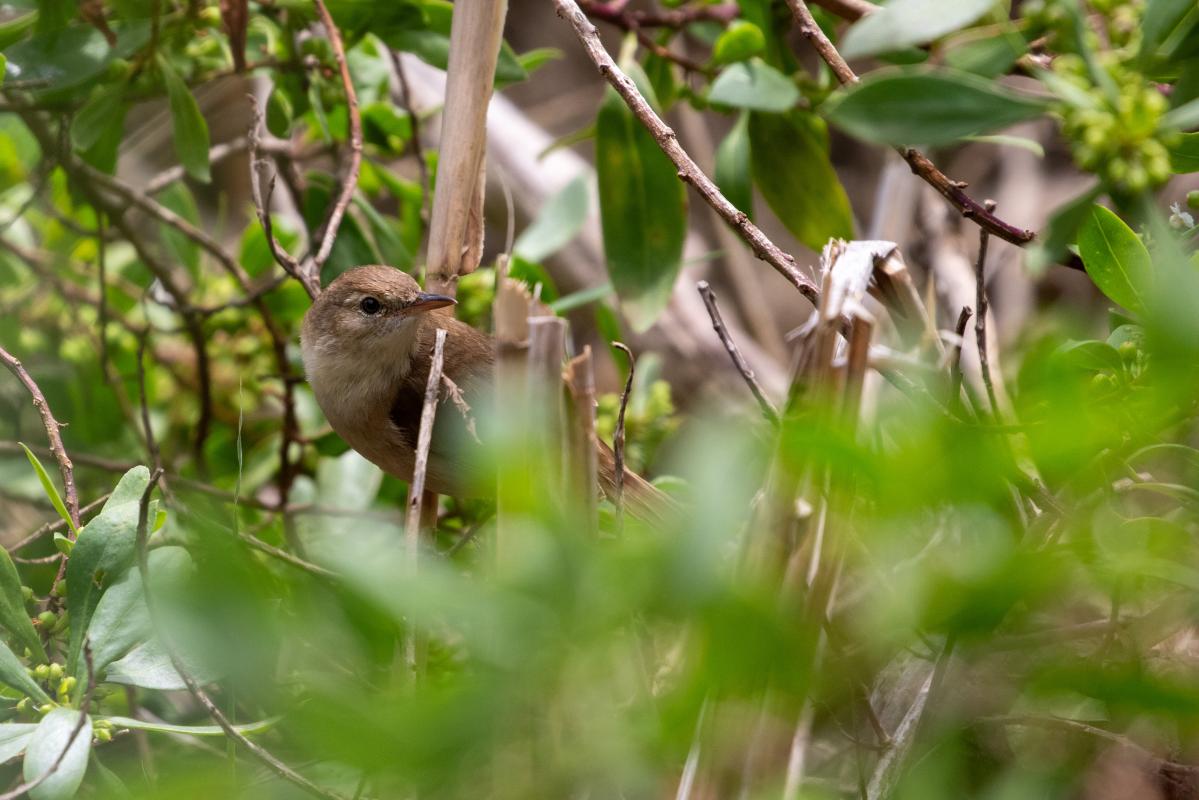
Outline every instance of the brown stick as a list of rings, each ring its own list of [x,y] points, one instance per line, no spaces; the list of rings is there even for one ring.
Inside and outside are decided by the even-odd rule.
[[[975,318],[975,329],[980,369],[994,422],[999,420],[1000,411],[989,365],[986,331],[986,319],[988,312],[988,304],[985,287],[985,269],[989,237],[988,232],[985,228],[980,231],[980,240],[979,251],[975,269],[976,273],[976,305],[978,312]],[[995,207],[994,201],[987,201],[987,205],[990,209]]]
[[[594,536],[597,532],[596,486],[598,482],[597,445],[595,426],[595,385],[591,345],[586,345],[582,354],[568,362],[566,373],[567,383],[573,403],[573,418],[569,438],[571,494],[577,498],[589,533]]]
[[[1036,236],[1032,231],[1014,226],[996,217],[990,210],[967,195],[963,190],[964,184],[951,180],[918,150],[908,147],[895,148],[915,174],[931,186],[940,194],[964,217],[971,220],[988,232],[1016,245],[1025,246]],[[787,0],[800,32],[814,47],[842,85],[851,85],[859,79],[816,22],[804,0]]]
[[[730,336],[718,309],[716,298],[707,281],[698,281],[697,287],[709,314],[713,327],[738,371],[742,376],[756,400],[764,417],[775,426],[779,423],[778,411],[766,396],[753,371]]]
[[[956,409],[960,402],[960,396],[962,381],[961,354],[965,329],[973,310],[968,306],[963,306],[954,329],[957,339],[952,349],[949,359],[949,366],[951,378],[951,383],[947,406],[951,409]]]
[[[436,332],[434,345],[423,404],[415,456],[413,478],[409,486],[405,530],[406,567],[410,575],[415,575],[419,556],[422,516],[422,505],[425,498],[424,487],[440,389],[444,360],[444,350],[447,332],[439,328]],[[418,665],[417,636],[410,625],[405,640],[405,662],[410,672],[410,677],[415,677]]]
[[[796,267],[794,258],[781,250],[741,211],[732,204],[681,147],[674,132],[657,114],[641,94],[632,80],[621,71],[602,44],[595,27],[581,10],[575,0],[554,0],[558,15],[569,22],[588,56],[604,78],[620,95],[641,123],[650,131],[658,145],[676,166],[680,180],[692,185],[700,195],[746,242],[757,257],[769,264],[814,304],[818,296],[817,285]]]
[[[57,422],[42,392],[39,387],[22,365],[20,361],[5,350],[0,347],[0,362],[21,382],[32,397],[32,401],[40,416],[47,435],[50,448],[57,462],[64,486],[64,502],[75,531],[81,527],[80,510],[77,491],[75,484],[72,462],[64,447],[60,434],[61,424]],[[69,537],[74,538],[73,530]]]
[[[623,508],[625,427],[625,418],[635,373],[635,358],[630,348],[619,342],[613,342],[612,346],[624,352],[628,358],[629,372],[620,399],[616,424],[613,435],[613,448],[615,459],[614,478],[615,482],[614,503],[617,515],[617,528],[621,527]]]

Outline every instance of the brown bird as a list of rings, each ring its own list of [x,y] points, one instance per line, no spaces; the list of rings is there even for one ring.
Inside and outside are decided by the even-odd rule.
[[[423,292],[415,280],[401,270],[383,266],[364,266],[343,273],[324,290],[305,316],[300,337],[306,374],[317,400],[334,430],[355,450],[389,474],[410,482],[413,474],[417,439],[436,330],[446,329],[443,373],[461,389],[467,404],[476,410],[486,408],[493,392],[495,348],[491,337],[450,316],[427,313],[456,303],[452,298]],[[460,497],[494,492],[494,477],[482,474],[470,448],[478,447],[463,415],[443,394],[434,427],[425,484],[429,491]],[[625,499],[632,514],[655,520],[674,504],[667,496],[630,471],[624,470]],[[615,486],[615,460],[612,451],[600,441],[596,450],[601,487],[611,496]]]

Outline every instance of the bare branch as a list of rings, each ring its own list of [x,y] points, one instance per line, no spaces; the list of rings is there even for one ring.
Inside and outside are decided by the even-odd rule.
[[[630,348],[619,342],[613,342],[612,346],[624,352],[628,359],[629,372],[621,395],[615,429],[613,435],[613,448],[615,456],[615,468],[614,472],[615,490],[615,503],[617,514],[617,526],[619,530],[623,509],[625,430],[625,418],[635,373],[635,358]]]
[[[979,359],[980,371],[986,391],[993,421],[999,422],[1000,411],[989,364],[986,327],[986,320],[988,313],[988,302],[986,294],[985,270],[989,238],[988,232],[984,227],[980,232],[980,240],[978,256],[975,267],[976,287],[976,305],[978,312],[975,318],[975,330]],[[995,207],[994,201],[987,200],[986,204],[989,211]]]
[[[725,326],[717,305],[717,300],[707,281],[698,281],[697,287],[707,309],[714,329],[738,371],[742,376],[757,401],[763,415],[774,426],[779,423],[778,411],[766,396],[753,371],[744,358]]]
[[[651,133],[658,145],[676,166],[680,180],[692,185],[704,200],[745,240],[757,257],[767,262],[814,304],[818,295],[817,285],[796,267],[794,258],[781,250],[751,221],[746,213],[736,208],[720,191],[679,144],[675,133],[657,114],[641,94],[632,80],[620,70],[604,47],[595,28],[574,0],[554,0],[558,15],[567,19],[590,59],[605,79],[621,96],[637,118]]]
[[[61,424],[57,422],[42,391],[22,365],[20,361],[5,350],[0,347],[0,361],[22,384],[32,397],[32,401],[40,416],[46,433],[50,448],[57,462],[64,486],[64,501],[75,530],[81,528],[80,508],[74,479],[73,464],[63,445],[60,433]]]

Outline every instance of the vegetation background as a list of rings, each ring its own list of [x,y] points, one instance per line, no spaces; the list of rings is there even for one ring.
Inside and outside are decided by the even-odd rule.
[[[1199,6],[1190,0],[735,0],[513,0],[498,51],[471,44],[506,7],[493,1],[11,0],[0,8],[0,538],[0,797],[679,798],[1199,797],[1198,454],[1199,277],[1191,175],[1199,168]],[[421,497],[361,459],[328,428],[302,375],[296,334],[313,293],[346,268],[383,263],[456,286],[459,316],[506,339],[497,501]],[[649,523],[624,508],[619,490],[597,499],[589,439],[597,434],[678,502]],[[471,223],[476,183],[440,179],[456,138],[479,145],[484,129],[461,115],[487,101],[483,252],[464,255],[438,225]],[[445,68],[458,62],[482,73],[447,94]]]

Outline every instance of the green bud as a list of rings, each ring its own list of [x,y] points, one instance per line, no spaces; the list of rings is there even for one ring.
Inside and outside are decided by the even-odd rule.
[[[63,697],[68,697],[77,685],[77,679],[73,676],[68,676],[61,681],[58,687],[58,694]]]
[[[52,590],[52,594],[57,597],[64,598],[67,596],[67,588],[65,580],[57,581]]]
[[[22,585],[21,588],[21,592],[23,599],[27,602],[31,601],[33,597],[33,592],[32,588],[28,586]]]
[[[25,713],[29,710],[31,705],[31,701],[29,697],[23,697],[16,705],[16,710],[21,713]]]
[[[93,728],[93,731],[95,740],[101,743],[106,743],[112,741],[113,735],[111,730]]]
[[[1117,349],[1122,359],[1129,361],[1136,357],[1137,347],[1133,341],[1126,341],[1121,343]]]
[[[64,669],[61,663],[53,663],[49,665],[48,673],[51,680],[58,680],[62,678],[64,674]]]
[[[1189,208],[1194,209],[1199,209],[1199,190],[1191,190],[1186,197],[1186,203]]]
[[[765,36],[760,28],[752,22],[737,20],[730,24],[717,40],[713,49],[713,61],[718,64],[726,64],[747,59],[761,52],[766,46]]]
[[[36,619],[39,624],[45,627],[53,626],[57,619],[57,615],[53,612],[48,610],[40,613]]]
[[[38,709],[38,713],[44,716],[54,709],[55,704],[51,703],[47,703],[42,705]]]
[[[50,667],[46,664],[38,664],[33,671],[33,676],[36,680],[41,681],[48,680],[50,673]]]

